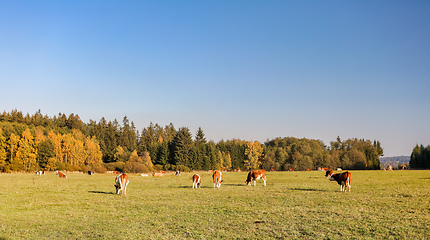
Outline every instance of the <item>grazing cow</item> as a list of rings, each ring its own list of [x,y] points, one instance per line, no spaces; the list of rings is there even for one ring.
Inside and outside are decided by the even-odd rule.
[[[293,168],[288,168],[289,171],[294,171]]]
[[[56,171],[56,175],[57,175],[61,178],[67,178],[66,174],[62,172],[58,171]]]
[[[127,175],[123,173],[123,174],[118,175],[115,179],[115,185],[114,185],[116,188],[116,194],[120,194],[121,191],[121,195],[126,195],[126,189],[129,182],[129,179]]]
[[[271,171],[275,171],[275,169],[273,168],[271,168]]]
[[[181,171],[179,170],[177,170],[175,175],[180,176],[181,175]]]
[[[254,186],[256,186],[256,180],[259,180],[261,177],[263,180],[263,186],[266,186],[266,170],[262,169],[261,170],[257,170],[249,172],[248,175],[247,180],[244,182],[248,185],[246,186],[251,186],[251,182],[254,181]]]
[[[195,189],[200,188],[201,182],[201,177],[197,174],[195,174],[195,176],[194,174],[192,178],[193,182],[193,189],[195,188],[197,188]]]
[[[346,187],[348,187],[348,191],[350,192],[351,184],[351,173],[347,171],[347,172],[340,173],[334,174],[332,170],[328,170],[327,172],[326,170],[326,177],[330,176],[329,180],[332,181],[337,181],[337,182],[340,186],[340,191],[345,191],[346,193]]]
[[[213,175],[214,189],[215,187],[218,188],[221,186],[221,182],[223,182],[223,177],[221,171],[214,171]]]
[[[88,175],[94,175],[94,172],[92,171],[88,171]]]

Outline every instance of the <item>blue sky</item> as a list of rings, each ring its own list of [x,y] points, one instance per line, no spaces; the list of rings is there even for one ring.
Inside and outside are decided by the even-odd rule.
[[[341,139],[360,138],[380,141],[386,156],[409,155],[416,144],[430,145],[430,1],[148,1],[0,1],[0,76],[1,88],[0,101],[1,111],[19,110],[33,114],[39,109],[50,117],[59,113],[78,114],[84,122],[103,118],[121,121],[125,115],[141,130],[153,122],[162,126],[173,123],[176,128],[188,126],[194,135],[201,126],[207,138],[216,141],[236,138],[263,142],[276,137],[293,136],[299,138],[321,139],[327,145],[339,135]]]

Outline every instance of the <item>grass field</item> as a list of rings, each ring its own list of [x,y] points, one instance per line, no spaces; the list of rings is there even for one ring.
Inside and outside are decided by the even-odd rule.
[[[114,175],[104,174],[88,175],[76,173],[68,174],[68,179],[61,179],[53,173],[40,176],[33,174],[0,174],[0,180],[3,186],[0,192],[0,239],[218,239],[430,239],[430,171],[352,171],[352,185],[351,192],[339,192],[340,188],[337,183],[328,181],[322,172],[267,172],[267,186],[263,188],[261,180],[257,182],[257,186],[245,187],[246,173],[224,173],[224,181],[220,189],[213,189],[210,173],[201,172],[202,184],[201,189],[192,189],[191,173],[184,173],[180,176],[169,175],[159,178],[131,175],[126,197],[114,194]]]

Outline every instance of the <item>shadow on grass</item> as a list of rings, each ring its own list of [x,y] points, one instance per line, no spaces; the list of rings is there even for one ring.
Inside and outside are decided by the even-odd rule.
[[[114,192],[110,192],[100,191],[89,191],[89,193],[105,194],[111,195],[109,194],[116,194]]]
[[[185,189],[189,188],[192,189],[192,185],[188,186],[182,185],[184,186],[169,186],[169,188],[180,188]],[[199,188],[206,189],[210,189],[214,187],[212,186],[202,186]]]
[[[323,192],[327,192],[327,190],[318,189],[306,188],[289,188],[289,190],[304,191],[308,191]]]
[[[244,187],[248,186],[244,183],[242,184],[222,184],[221,187],[222,185],[229,186],[240,186]]]

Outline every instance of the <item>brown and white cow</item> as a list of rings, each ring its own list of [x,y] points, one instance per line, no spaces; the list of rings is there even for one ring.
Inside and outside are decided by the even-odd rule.
[[[197,188],[195,189],[200,188],[201,182],[201,177],[197,174],[195,174],[195,176],[194,174],[192,178],[193,182],[193,189],[195,188]]]
[[[351,173],[347,171],[347,172],[340,173],[334,174],[332,170],[328,170],[327,172],[326,170],[326,175],[324,175],[328,178],[330,176],[329,180],[332,181],[337,181],[337,182],[340,186],[340,191],[345,191],[346,193],[346,187],[348,187],[348,191],[350,192],[351,184]]]
[[[62,172],[58,171],[56,171],[56,175],[57,175],[61,178],[67,178],[66,174]]]
[[[213,177],[214,189],[215,187],[218,188],[221,186],[221,182],[223,182],[223,177],[221,171],[214,171],[213,176]]]
[[[163,177],[164,175],[164,174],[160,172],[158,173],[154,172],[153,171],[152,176],[157,177]]]
[[[251,182],[254,181],[254,186],[256,186],[256,180],[263,179],[263,186],[266,186],[266,170],[262,169],[261,170],[257,170],[249,172],[247,178],[248,179],[244,182],[248,185],[246,186],[251,186]]]
[[[129,180],[128,176],[124,173],[120,174],[121,175],[116,176],[115,181],[115,185],[114,185],[116,188],[116,194],[120,194],[121,191],[121,195],[126,195],[126,189],[129,182]]]

